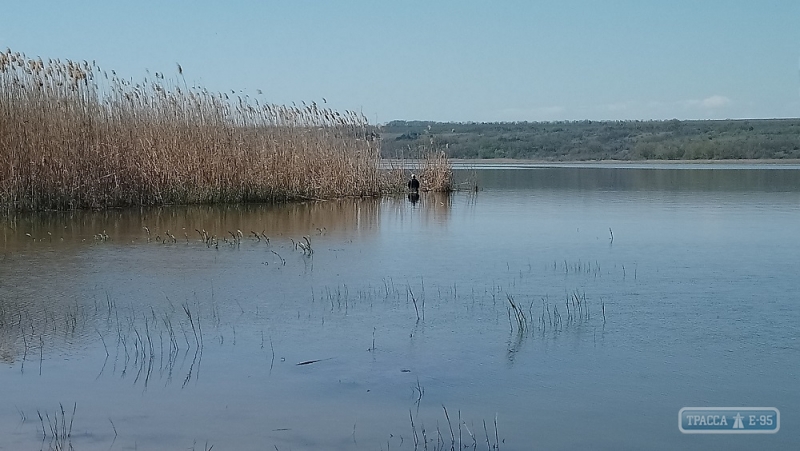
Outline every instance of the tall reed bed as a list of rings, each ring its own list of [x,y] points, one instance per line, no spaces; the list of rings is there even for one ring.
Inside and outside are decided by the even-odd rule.
[[[138,84],[101,69],[96,63],[34,59],[9,49],[0,54],[0,206],[4,211],[124,207],[138,205],[253,202],[377,195],[398,188],[379,168],[380,151],[377,131],[362,114],[349,111],[341,113],[314,103],[300,107],[270,104],[245,95],[209,92],[205,89],[186,85],[180,66],[174,78],[158,72]]]
[[[444,151],[429,151],[423,157],[421,161],[420,179],[424,182],[425,188],[431,191],[444,192],[450,192],[453,188],[453,175],[452,166]]]
[[[404,186],[412,172],[420,179],[420,190],[449,193],[457,188],[454,182],[452,166],[451,162],[443,150],[426,146],[420,146],[416,148],[409,149],[410,159],[403,155],[387,161],[388,172],[386,176],[390,186]]]

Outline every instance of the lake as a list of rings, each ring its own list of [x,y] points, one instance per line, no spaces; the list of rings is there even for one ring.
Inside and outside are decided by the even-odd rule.
[[[661,164],[457,165],[456,176],[468,188],[448,196],[424,192],[413,202],[405,196],[279,205],[169,207],[118,211],[20,214],[0,222],[0,449],[157,450],[165,449],[392,450],[454,449],[553,450],[796,449],[800,444],[800,396],[799,289],[800,165],[715,165]],[[746,435],[682,435],[676,421],[681,407],[778,407],[782,424],[778,433]]]

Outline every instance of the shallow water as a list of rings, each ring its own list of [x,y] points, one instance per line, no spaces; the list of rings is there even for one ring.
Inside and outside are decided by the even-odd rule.
[[[143,210],[22,215],[5,220],[0,231],[0,377],[4,401],[0,407],[0,449],[58,448],[91,449],[416,449],[447,449],[454,447],[517,449],[791,449],[800,443],[796,420],[800,412],[797,275],[800,264],[800,170],[794,166],[722,167],[572,165],[459,169],[457,176],[477,183],[481,191],[442,196],[424,193],[415,205],[404,197],[273,206],[164,208]],[[681,435],[675,421],[680,408],[689,406],[774,406],[781,410],[781,430],[775,435]],[[302,252],[303,235],[307,236],[314,253]],[[203,229],[219,241],[202,242]],[[510,300],[524,317],[517,322]]]

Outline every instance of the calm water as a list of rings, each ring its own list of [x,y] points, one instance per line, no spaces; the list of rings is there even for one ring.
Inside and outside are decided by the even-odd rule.
[[[800,373],[798,274],[800,266],[800,168],[789,166],[660,166],[626,167],[575,165],[550,167],[463,167],[457,175],[478,182],[479,192],[459,192],[450,197],[425,194],[414,205],[406,197],[275,206],[161,208],[149,210],[22,215],[1,222],[0,243],[0,449],[264,449],[415,449],[490,448],[511,449],[793,449],[800,446]],[[775,435],[681,435],[676,413],[686,406],[774,406],[781,410],[781,430]],[[314,253],[301,249],[305,235]],[[219,239],[203,242],[202,231]]]

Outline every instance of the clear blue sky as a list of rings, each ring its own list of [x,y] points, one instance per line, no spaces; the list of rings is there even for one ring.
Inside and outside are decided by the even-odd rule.
[[[145,69],[176,74],[176,63],[182,64],[187,81],[217,91],[234,89],[254,94],[260,88],[269,102],[284,103],[327,100],[330,107],[362,111],[373,122],[407,119],[450,121],[530,121],[596,119],[690,119],[800,117],[800,1],[548,1],[315,1],[293,0],[271,1],[5,1],[1,12],[0,45],[33,57],[96,60],[99,65],[140,81],[146,76]]]

